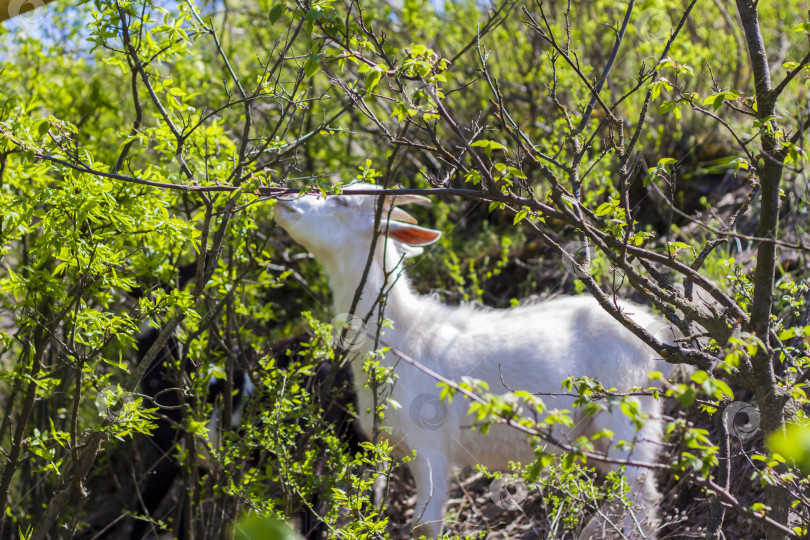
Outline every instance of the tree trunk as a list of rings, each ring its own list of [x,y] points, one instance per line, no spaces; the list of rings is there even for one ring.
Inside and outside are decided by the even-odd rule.
[[[760,428],[766,436],[782,428],[788,415],[788,399],[778,391],[773,368],[774,352],[770,344],[771,319],[776,262],[776,246],[774,242],[759,242],[757,249],[757,264],[754,276],[754,289],[749,330],[765,344],[764,348],[760,347],[752,360],[754,388],[761,414]],[[780,201],[780,189],[783,155],[777,148],[777,143],[774,133],[777,129],[776,122],[772,120],[770,130],[764,128],[761,135],[762,155],[754,165],[761,185],[761,207],[757,232],[758,237],[776,240],[778,236]],[[763,121],[775,114],[776,96],[772,90],[767,55],[759,24],[756,3],[744,0],[736,0],[745,36],[754,78],[758,119]],[[790,506],[790,495],[783,487],[770,485],[765,488],[765,504],[771,508],[769,517],[787,526]],[[783,539],[785,534],[772,528],[766,528],[767,540]]]

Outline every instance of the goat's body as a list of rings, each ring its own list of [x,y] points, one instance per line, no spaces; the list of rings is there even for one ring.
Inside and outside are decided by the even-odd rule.
[[[434,298],[415,294],[401,266],[404,250],[396,240],[416,248],[436,240],[438,232],[388,221],[388,238],[381,235],[354,316],[369,320],[365,331],[372,336],[377,333],[378,310],[384,305],[383,319],[392,321],[393,327],[380,330],[381,345],[392,347],[381,362],[396,373],[389,397],[400,405],[386,409],[383,425],[391,429],[387,437],[401,457],[417,450],[417,457],[411,464],[417,490],[416,533],[436,537],[440,532],[450,473],[455,468],[479,463],[493,469],[506,469],[510,460],[528,464],[536,457],[526,435],[510,427],[495,424],[486,436],[471,428],[474,419],[466,414],[470,403],[458,395],[449,405],[438,400],[437,379],[398,357],[397,351],[453,382],[468,377],[485,381],[493,394],[521,390],[537,394],[560,394],[564,378],[585,376],[599,380],[603,387],[624,390],[648,385],[648,372],[663,369],[664,363],[656,364],[654,352],[589,297],[564,297],[506,310],[446,306]],[[373,220],[373,198],[360,202],[337,199],[337,203],[304,196],[296,201],[284,202],[277,220],[300,242],[310,249],[323,265],[333,291],[335,313],[348,314],[368,256]],[[582,420],[570,396],[541,396],[547,408],[571,410],[577,425],[570,431],[555,430],[553,436],[563,443],[607,429],[614,433],[613,441],[600,438],[594,444],[611,459],[654,463],[661,439],[660,405],[651,397],[633,397],[650,418],[639,432],[618,407]],[[654,538],[655,510],[659,497],[652,474],[631,466],[626,473],[637,519],[646,538]],[[358,411],[362,428],[372,434],[374,397],[362,368],[361,360],[351,362],[358,390]],[[656,319],[641,306],[623,302],[617,305],[638,324],[649,329]],[[630,519],[618,524],[627,535],[638,529]],[[600,539],[603,535],[590,523],[584,537]],[[620,440],[635,443],[632,450],[617,450],[614,443]],[[603,472],[619,469],[618,464],[594,463]],[[369,336],[358,352],[369,352],[375,340]]]
[[[493,394],[521,390],[539,394],[562,394],[561,383],[565,378],[586,376],[597,380],[605,387],[622,391],[648,385],[648,372],[665,368],[662,360],[657,366],[651,350],[588,296],[567,296],[505,310],[469,306],[449,307],[431,297],[414,293],[403,272],[384,285],[390,288],[383,318],[393,321],[393,328],[382,328],[380,341],[451,381],[460,381],[464,376],[485,381]],[[479,464],[495,470],[507,469],[509,460],[529,464],[536,458],[525,434],[511,427],[495,424],[487,435],[469,428],[474,420],[466,414],[470,403],[458,395],[449,405],[438,401],[437,379],[389,352],[382,365],[395,368],[397,379],[389,396],[402,407],[386,409],[384,425],[390,429],[389,439],[401,458],[417,449],[417,457],[412,466],[418,492],[416,513],[426,525],[418,532],[434,536],[439,534],[450,469]],[[563,443],[607,428],[614,433],[614,441],[636,442],[633,452],[613,450],[603,438],[601,450],[613,458],[654,463],[661,437],[660,406],[653,398],[634,398],[651,418],[638,434],[631,421],[618,410],[579,423],[573,430],[555,430],[554,435]],[[352,362],[358,387],[360,424],[367,433],[372,432],[374,397],[371,390],[362,386],[368,375],[362,372],[362,361]],[[383,286],[381,269],[374,264],[355,314],[365,317]],[[657,491],[651,474],[631,483],[638,507],[657,504]],[[647,328],[657,320],[641,306],[622,301],[617,305],[639,325]],[[579,409],[574,409],[572,396],[540,396],[548,409],[568,409],[579,421]],[[348,296],[336,293],[334,311],[345,314],[350,308]],[[394,245],[388,245],[386,267],[389,271],[400,262]],[[374,335],[376,314],[370,320],[366,331]],[[362,352],[369,351],[374,339],[367,338]],[[604,472],[618,468],[596,464]],[[628,475],[632,481],[638,473],[631,471]]]

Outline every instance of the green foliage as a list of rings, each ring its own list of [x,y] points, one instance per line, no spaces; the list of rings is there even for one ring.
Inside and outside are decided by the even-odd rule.
[[[235,533],[234,538],[241,540],[251,540],[261,538],[269,540],[295,540],[301,537],[296,534],[284,523],[269,517],[263,516],[247,515],[234,525]]]
[[[810,470],[810,432],[805,424],[795,423],[786,426],[784,431],[778,432],[771,435],[768,440],[768,445],[771,450],[779,454],[793,463],[801,470],[807,474]]]

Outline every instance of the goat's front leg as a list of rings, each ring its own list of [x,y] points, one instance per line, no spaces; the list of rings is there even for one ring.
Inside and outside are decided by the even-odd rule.
[[[417,498],[414,519],[413,538],[418,539],[423,536],[431,539],[436,538],[441,534],[443,521],[443,508],[447,498],[448,490],[449,463],[443,455],[434,453],[420,455],[411,464],[411,468],[415,481],[417,493]]]

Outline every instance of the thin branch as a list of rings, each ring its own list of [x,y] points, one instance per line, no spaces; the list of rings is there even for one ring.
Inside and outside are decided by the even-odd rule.
[[[631,18],[635,0],[629,0],[622,25],[616,37],[615,43],[601,77],[596,86],[592,95],[591,99],[586,108],[579,124],[574,134],[575,137],[582,132],[589,120],[600,93],[610,73],[625,35],[626,30]]]

